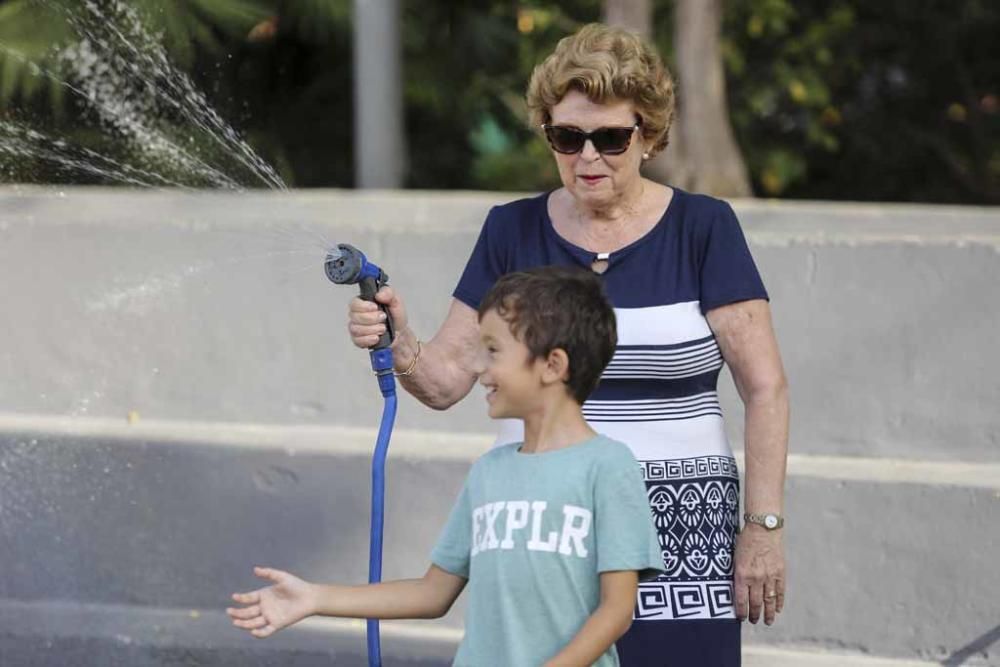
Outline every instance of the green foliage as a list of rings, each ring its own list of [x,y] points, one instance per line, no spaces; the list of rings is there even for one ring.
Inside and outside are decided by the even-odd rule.
[[[0,3],[0,103],[29,99],[47,90],[54,106],[64,101],[63,87],[56,79],[64,75],[58,52],[77,37],[67,15],[85,16],[84,0],[52,0],[46,3],[35,0],[7,0]],[[190,68],[199,50],[217,54],[223,52],[225,39],[244,34],[256,23],[266,16],[269,3],[264,0],[173,0],[169,3],[158,0],[130,0],[126,5],[137,11],[151,34],[161,35],[173,61],[183,68]],[[53,77],[46,77],[39,69],[51,72]]]
[[[407,184],[416,187],[534,190],[559,183],[551,156],[538,132],[528,127],[523,95],[534,66],[552,50],[559,39],[600,15],[600,3],[591,0],[555,4],[544,2],[499,3],[456,3],[439,0],[404,3],[404,33],[405,93],[410,156]]]
[[[0,0],[0,55],[17,48],[30,57],[3,61],[1,72],[0,89],[7,92],[4,117],[43,132],[48,137],[140,167],[162,172],[164,166],[151,157],[134,154],[120,136],[93,126],[93,108],[56,81],[73,81],[57,54],[80,38],[69,18],[88,23],[85,3],[92,2],[104,13],[123,6],[138,13],[146,31],[162,43],[174,68],[189,75],[223,117],[234,124],[287,179],[305,185],[350,183],[350,152],[345,163],[329,159],[329,145],[350,146],[349,0],[171,0]],[[194,132],[190,120],[165,108],[155,123],[165,138],[218,163],[233,162],[205,132]],[[12,168],[4,165],[8,177],[54,182],[96,182],[85,173],[68,172],[42,159],[23,158]],[[51,97],[42,100],[34,81],[53,81]],[[52,77],[30,77],[31,62],[50,70]]]
[[[63,88],[56,79],[45,76],[44,70],[58,71],[58,60],[51,48],[52,44],[64,41],[70,34],[70,29],[53,10],[40,6],[33,0],[10,0],[0,4],[0,104],[5,108],[17,101],[32,98],[39,95],[47,95],[50,102],[54,107],[60,107],[63,101]]]
[[[917,4],[908,0],[729,0],[724,29],[731,116],[759,192],[767,195],[835,199],[979,202],[1000,202],[1000,117],[999,109],[1000,54],[995,36],[1000,33],[1000,6],[984,1],[925,0]]]
[[[849,0],[819,3],[784,0],[742,0],[731,3],[725,26],[727,60],[733,122],[755,181],[762,193],[772,196],[782,195],[808,177],[809,154],[837,153],[841,143],[837,132],[843,114],[834,99],[834,87],[840,76],[854,77],[862,67],[854,56],[843,52],[851,37],[858,21]]]
[[[1000,203],[1000,48],[1000,4],[986,0],[726,0],[722,46],[732,123],[759,194],[781,197]],[[602,0],[453,2],[449,0],[401,0],[405,119],[408,142],[408,187],[537,190],[559,184],[552,158],[538,131],[527,126],[523,95],[532,70],[566,34],[601,16]],[[233,123],[292,186],[352,186],[352,0],[119,0],[137,8],[168,50],[171,60],[191,76],[223,118]],[[26,60],[57,73],[56,50],[73,36],[62,19],[49,8],[54,0],[0,0],[0,118],[28,118],[35,127],[94,146],[101,138],[66,89],[28,65]],[[653,38],[669,65],[672,61],[674,1],[654,0]],[[63,180],[67,176],[41,167],[32,173],[40,180]],[[104,146],[111,156],[128,158],[118,146]],[[73,10],[86,0],[58,0]]]
[[[224,53],[230,39],[244,37],[254,25],[268,16],[273,3],[262,0],[172,0],[168,3],[161,0],[130,0],[132,4],[148,23],[150,31],[163,36],[164,44],[174,62],[184,69],[190,69],[199,51],[203,51],[216,55]]]

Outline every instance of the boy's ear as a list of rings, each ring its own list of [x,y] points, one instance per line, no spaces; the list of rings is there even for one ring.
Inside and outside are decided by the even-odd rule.
[[[543,372],[542,379],[546,384],[555,383],[563,383],[569,379],[569,358],[567,353],[561,348],[556,348],[551,350],[545,360],[545,368]]]

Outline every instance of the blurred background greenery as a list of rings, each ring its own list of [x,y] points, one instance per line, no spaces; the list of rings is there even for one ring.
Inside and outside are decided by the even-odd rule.
[[[723,0],[719,51],[725,67],[728,115],[755,194],[768,197],[998,204],[1000,193],[1000,2],[979,0]],[[603,19],[610,0],[521,1],[507,0],[401,0],[401,27],[404,119],[408,154],[405,187],[445,189],[538,190],[558,183],[545,143],[526,124],[522,96],[532,69],[561,38],[587,22]],[[353,187],[354,181],[352,119],[352,2],[346,0],[132,0],[179,69],[188,74],[214,107],[292,187]],[[63,65],[52,48],[71,37],[64,21],[39,0],[0,1],[0,115],[111,156],[128,150],[85,119],[86,109],[65,88],[31,70],[30,60],[58,71]],[[668,63],[673,67],[677,14],[674,0],[649,0],[649,33]],[[4,181],[101,183],[100,178],[67,174],[38,159],[7,164]]]

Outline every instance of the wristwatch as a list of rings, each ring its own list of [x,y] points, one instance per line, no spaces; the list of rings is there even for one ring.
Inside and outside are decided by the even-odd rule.
[[[779,515],[771,513],[761,514],[744,513],[744,522],[759,525],[770,531],[783,527],[784,523],[784,518]]]

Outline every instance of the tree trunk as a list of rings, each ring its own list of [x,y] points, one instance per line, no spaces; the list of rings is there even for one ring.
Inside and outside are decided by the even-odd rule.
[[[681,157],[691,165],[694,190],[720,196],[752,196],[747,166],[735,141],[729,119],[720,43],[722,19],[722,0],[675,0],[675,53],[680,82],[680,110],[675,136],[680,138]]]
[[[638,33],[645,39],[651,39],[652,33],[652,22],[653,12],[651,0],[605,0],[604,4],[603,19],[605,24],[623,27]]]
[[[722,0],[675,0],[674,35],[678,89],[678,112],[671,130],[669,147],[644,167],[651,178],[686,189],[726,197],[752,196],[748,172],[740,150],[735,141],[729,120],[720,44],[722,17]],[[607,23],[632,29],[647,38],[651,38],[652,8],[650,0],[604,0],[604,16]]]

